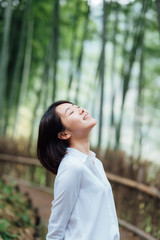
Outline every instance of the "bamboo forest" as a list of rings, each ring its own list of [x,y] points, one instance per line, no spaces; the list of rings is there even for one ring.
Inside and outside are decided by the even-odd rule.
[[[19,240],[45,239],[53,194],[53,189],[55,176],[43,168],[37,158],[37,141],[39,124],[43,114],[54,101],[66,100],[86,109],[97,122],[90,136],[91,148],[102,162],[113,191],[122,240],[153,240],[160,239],[160,0],[4,0],[0,0],[0,240],[21,239]]]

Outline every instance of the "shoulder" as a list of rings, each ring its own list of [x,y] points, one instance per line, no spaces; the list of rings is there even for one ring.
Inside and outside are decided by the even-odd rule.
[[[58,174],[59,174],[64,171],[66,171],[73,172],[71,171],[77,172],[81,172],[82,170],[82,164],[75,156],[71,156],[73,155],[67,153],[63,158],[59,166],[58,170]]]
[[[98,164],[102,166],[103,166],[103,164],[101,160],[99,160],[96,156],[95,160],[97,163]]]
[[[57,188],[61,189],[76,188],[80,186],[80,184],[82,176],[82,168],[81,164],[74,159],[69,156],[65,156],[62,160],[59,166],[57,174],[55,180],[55,192]]]
[[[95,161],[97,166],[100,170],[104,172],[105,171],[104,168],[103,162],[97,158],[95,158]]]

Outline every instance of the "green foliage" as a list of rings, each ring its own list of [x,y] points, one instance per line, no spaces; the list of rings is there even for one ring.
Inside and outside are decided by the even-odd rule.
[[[21,194],[23,193],[17,192],[17,191],[14,185],[15,184],[6,184],[1,178],[0,181],[0,219],[1,217],[0,224],[0,235],[4,240],[8,240],[12,239],[16,240],[20,239],[22,233],[22,229],[25,231],[26,228],[29,228],[31,233],[33,233],[33,225],[34,227],[33,220],[33,214],[28,208],[27,199]]]
[[[97,83],[95,78],[97,70],[101,68],[101,63],[100,54],[102,50],[102,37],[106,35],[105,83],[108,93],[104,92],[107,96],[103,105],[107,106],[106,111],[110,108],[112,90],[114,91],[116,105],[121,106],[123,91],[124,73],[129,75],[129,85],[125,95],[129,92],[136,91],[133,103],[137,104],[137,100],[140,70],[140,55],[142,50],[144,54],[143,69],[143,88],[141,89],[143,101],[144,119],[153,114],[155,110],[159,109],[159,82],[160,66],[159,55],[160,55],[157,10],[154,0],[143,1],[139,0],[132,1],[127,4],[121,4],[121,1],[106,1],[107,10],[106,19],[106,32],[102,34],[103,24],[103,3],[96,6],[88,5],[90,1],[78,0],[59,0],[59,19],[54,20],[54,13],[55,1],[49,0],[22,0],[20,1],[12,1],[12,10],[11,25],[8,39],[9,53],[7,67],[7,78],[5,90],[4,111],[0,129],[3,134],[7,136],[12,136],[14,129],[18,130],[16,135],[22,135],[30,140],[30,147],[37,138],[37,128],[42,113],[53,100],[52,96],[54,87],[53,81],[53,77],[56,71],[55,80],[57,99],[70,97],[70,100],[74,100],[75,91],[77,83],[77,75],[80,75],[80,89],[78,99],[82,99],[78,104],[84,104],[90,111],[93,105],[96,112],[96,118],[100,114],[99,110],[100,94],[100,81]],[[27,95],[24,102],[22,101],[18,104],[24,70],[26,56],[25,52],[27,41],[27,30],[29,26],[28,16],[28,11],[31,12],[29,19],[33,21],[33,36],[30,40],[30,44],[32,48],[31,61],[29,79],[27,79],[26,89]],[[0,41],[2,42],[4,34],[5,16],[6,7],[4,7],[5,0],[0,2]],[[140,40],[133,49],[134,37],[140,33],[144,34],[143,45]],[[88,29],[84,39],[85,20],[88,7],[90,7],[90,12],[88,24]],[[116,121],[121,118],[122,111],[113,106],[113,113],[116,117]],[[77,74],[77,66],[80,55],[82,44],[84,48],[81,66]],[[111,112],[103,124],[105,129],[110,128],[107,123],[111,117]],[[133,132],[132,123],[136,117],[131,116],[129,129]],[[115,76],[115,89],[112,89],[111,76]],[[130,109],[137,106],[133,106],[125,109],[126,115],[130,114]],[[125,99],[125,106],[130,105],[130,97]],[[120,137],[123,147],[127,148],[124,142],[125,136]],[[73,80],[68,94],[69,81],[71,75]],[[104,147],[107,146],[106,134],[104,132]],[[112,59],[115,53],[114,71],[112,67]],[[146,12],[147,13],[143,14],[142,7],[145,2]],[[56,26],[58,30],[56,36],[52,37]],[[116,14],[118,11],[118,21],[115,28]],[[143,122],[144,128],[149,129],[149,125]],[[18,121],[15,113],[18,108],[22,109],[17,113]],[[96,105],[92,104],[96,95]],[[115,134],[113,137],[113,146],[116,139]],[[15,75],[16,83],[12,85],[14,77]],[[51,42],[54,46],[48,50]],[[16,63],[20,63],[17,71]],[[10,98],[12,92],[15,99]],[[119,135],[123,135],[125,131],[121,131]],[[117,126],[112,126],[115,132]],[[132,139],[132,132],[128,137]],[[132,142],[128,149],[132,148]],[[140,24],[143,19],[144,23]],[[118,122],[114,124],[118,126]],[[31,5],[29,9],[29,2]],[[132,64],[129,63],[133,60]]]
[[[7,231],[7,230],[9,227],[9,221],[5,219],[2,219],[0,223],[0,233]]]
[[[36,167],[34,175],[35,179],[35,182],[40,184],[41,185],[45,186],[46,180],[46,172],[44,168],[40,167]]]

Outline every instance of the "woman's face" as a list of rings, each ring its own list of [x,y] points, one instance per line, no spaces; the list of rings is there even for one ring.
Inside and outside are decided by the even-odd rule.
[[[87,132],[85,133],[90,132],[90,131],[96,124],[97,123],[95,119],[91,117],[86,109],[82,108],[70,103],[65,103],[60,105],[59,104],[56,108],[56,111],[59,116],[60,116],[62,123],[65,127],[65,129],[71,133],[71,135],[76,134]]]

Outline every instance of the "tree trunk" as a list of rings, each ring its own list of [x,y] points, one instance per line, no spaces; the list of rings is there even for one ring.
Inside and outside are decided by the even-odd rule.
[[[104,1],[106,0],[103,0],[103,17],[102,22],[103,20],[102,38],[102,53],[101,51],[102,56],[101,60],[102,62],[100,70],[100,76],[99,74],[101,87],[100,98],[100,106],[99,119],[99,123],[98,140],[98,148],[100,148],[101,144],[102,136],[103,118],[103,111],[104,93],[104,87],[105,69],[105,56],[106,38],[107,31],[106,27],[107,17],[108,16],[107,11],[108,6],[107,2]]]
[[[53,78],[53,92],[52,99],[54,102],[56,97],[57,83],[57,73],[58,57],[59,37],[59,11],[60,5],[59,0],[55,0],[54,5],[53,23],[53,47],[54,45],[53,54],[53,67],[54,71]]]
[[[145,0],[143,0],[142,5],[141,15],[139,18],[139,19],[136,24],[137,27],[136,27],[133,39],[133,43],[132,48],[130,54],[129,61],[128,70],[125,74],[124,72],[123,87],[123,89],[121,107],[121,111],[119,121],[116,127],[116,140],[115,149],[119,149],[120,138],[121,134],[121,129],[123,117],[124,108],[125,98],[126,100],[126,95],[128,91],[130,81],[132,68],[136,57],[136,53],[138,48],[139,48],[139,43],[141,39],[143,30],[143,23],[145,15],[147,8],[145,2]]]
[[[44,63],[45,63],[44,68],[44,70],[42,78],[45,83],[43,87],[44,96],[43,105],[44,112],[47,107],[47,105],[49,97],[49,90],[50,86],[49,81],[51,79],[53,79],[53,73],[51,69],[50,64],[52,60],[53,44],[52,39],[50,39],[50,44],[48,46]]]
[[[37,113],[39,108],[39,104],[40,105],[43,92],[44,84],[45,84],[44,79],[42,79],[41,86],[39,90],[38,90],[36,95],[37,97],[33,110],[31,124],[31,129],[28,142],[28,148],[27,146],[28,153],[32,154],[32,145],[34,134],[35,126],[37,117]]]
[[[32,0],[31,0],[27,2],[28,4],[27,21],[28,22],[27,29],[27,37],[25,50],[24,57],[24,63],[22,75],[22,80],[20,88],[20,92],[18,100],[18,106],[17,104],[16,114],[14,120],[13,136],[15,136],[16,130],[16,129],[18,122],[20,106],[22,105],[26,95],[28,84],[30,71],[32,52],[32,48],[33,30],[33,21],[32,4]]]
[[[137,165],[141,164],[140,163],[142,148],[142,144],[143,136],[142,132],[143,116],[143,98],[142,94],[144,87],[144,44],[145,24],[145,20],[144,18],[144,22],[143,31],[141,37],[140,43],[141,47],[140,52],[140,69],[139,73],[138,92],[137,103],[135,111],[134,131],[134,135],[132,147],[132,155],[134,156],[136,152]]]
[[[23,17],[22,24],[20,31],[20,36],[19,40],[18,45],[19,46],[17,50],[18,51],[15,62],[13,76],[12,80],[10,83],[10,90],[7,109],[6,110],[5,116],[4,135],[8,134],[7,133],[7,130],[9,126],[12,126],[12,130],[14,126],[13,119],[14,118],[17,106],[17,100],[16,102],[17,97],[19,94],[19,85],[21,81],[20,78],[21,80],[22,69],[24,57],[24,51],[26,40],[26,24],[27,12],[27,8],[26,8],[23,13]]]
[[[8,5],[5,10],[4,23],[4,28],[3,33],[2,44],[0,60],[0,98],[0,117],[2,120],[2,116],[4,111],[4,104],[6,88],[7,74],[8,63],[9,57],[9,44],[10,30],[12,15],[12,0],[8,0]],[[0,125],[0,133],[2,133],[2,125]]]
[[[31,130],[29,138],[28,149],[29,152],[31,152],[31,147],[33,139],[35,126],[36,121],[37,117],[37,112],[43,96],[44,93],[44,100],[43,104],[45,108],[48,96],[46,96],[47,92],[47,88],[50,87],[49,84],[49,78],[51,75],[51,67],[52,63],[54,67],[53,70],[53,82],[54,82],[52,99],[54,100],[56,92],[56,73],[57,69],[58,53],[58,48],[57,50],[58,44],[58,35],[57,37],[58,31],[58,26],[55,25],[57,25],[59,20],[56,18],[59,18],[59,13],[56,11],[59,11],[59,2],[56,0],[53,5],[53,26],[51,34],[49,43],[47,47],[45,59],[44,71],[43,72],[41,86],[36,95],[37,95],[37,100],[34,107],[33,111],[33,115],[31,123]]]
[[[86,38],[88,29],[88,23],[89,19],[90,9],[89,5],[87,5],[87,9],[86,16],[84,24],[84,28],[82,40],[81,45],[79,56],[78,58],[76,72],[77,84],[75,96],[75,104],[78,104],[78,100],[80,87],[81,69],[83,56],[84,54],[83,55],[84,51],[84,42]]]
[[[51,34],[50,43],[48,45],[46,52],[45,62],[43,74],[41,80],[41,85],[39,89],[36,94],[37,98],[37,99],[34,106],[33,111],[31,123],[31,128],[28,145],[28,152],[31,152],[31,148],[33,139],[35,126],[37,117],[37,112],[43,96],[43,92],[45,96],[44,99],[44,106],[46,106],[47,97],[46,96],[45,88],[47,88],[49,84],[48,85],[50,73],[50,65],[52,61],[53,45],[52,36]]]
[[[116,93],[115,90],[115,74],[116,68],[115,70],[116,62],[116,50],[117,44],[116,37],[117,33],[118,19],[119,8],[119,4],[116,4],[115,15],[114,29],[113,36],[112,45],[113,43],[113,53],[111,69],[111,108],[110,121],[109,132],[109,136],[111,136],[108,140],[108,148],[110,148],[112,144],[112,142],[114,138],[113,134],[115,122],[114,117],[114,106]]]
[[[69,75],[69,79],[67,91],[67,99],[70,100],[70,92],[73,79],[74,70],[73,69],[74,59],[75,55],[75,51],[77,39],[77,27],[79,16],[80,3],[79,0],[78,0],[76,4],[76,10],[73,23],[72,31],[73,35],[72,40],[70,51],[70,58]]]

